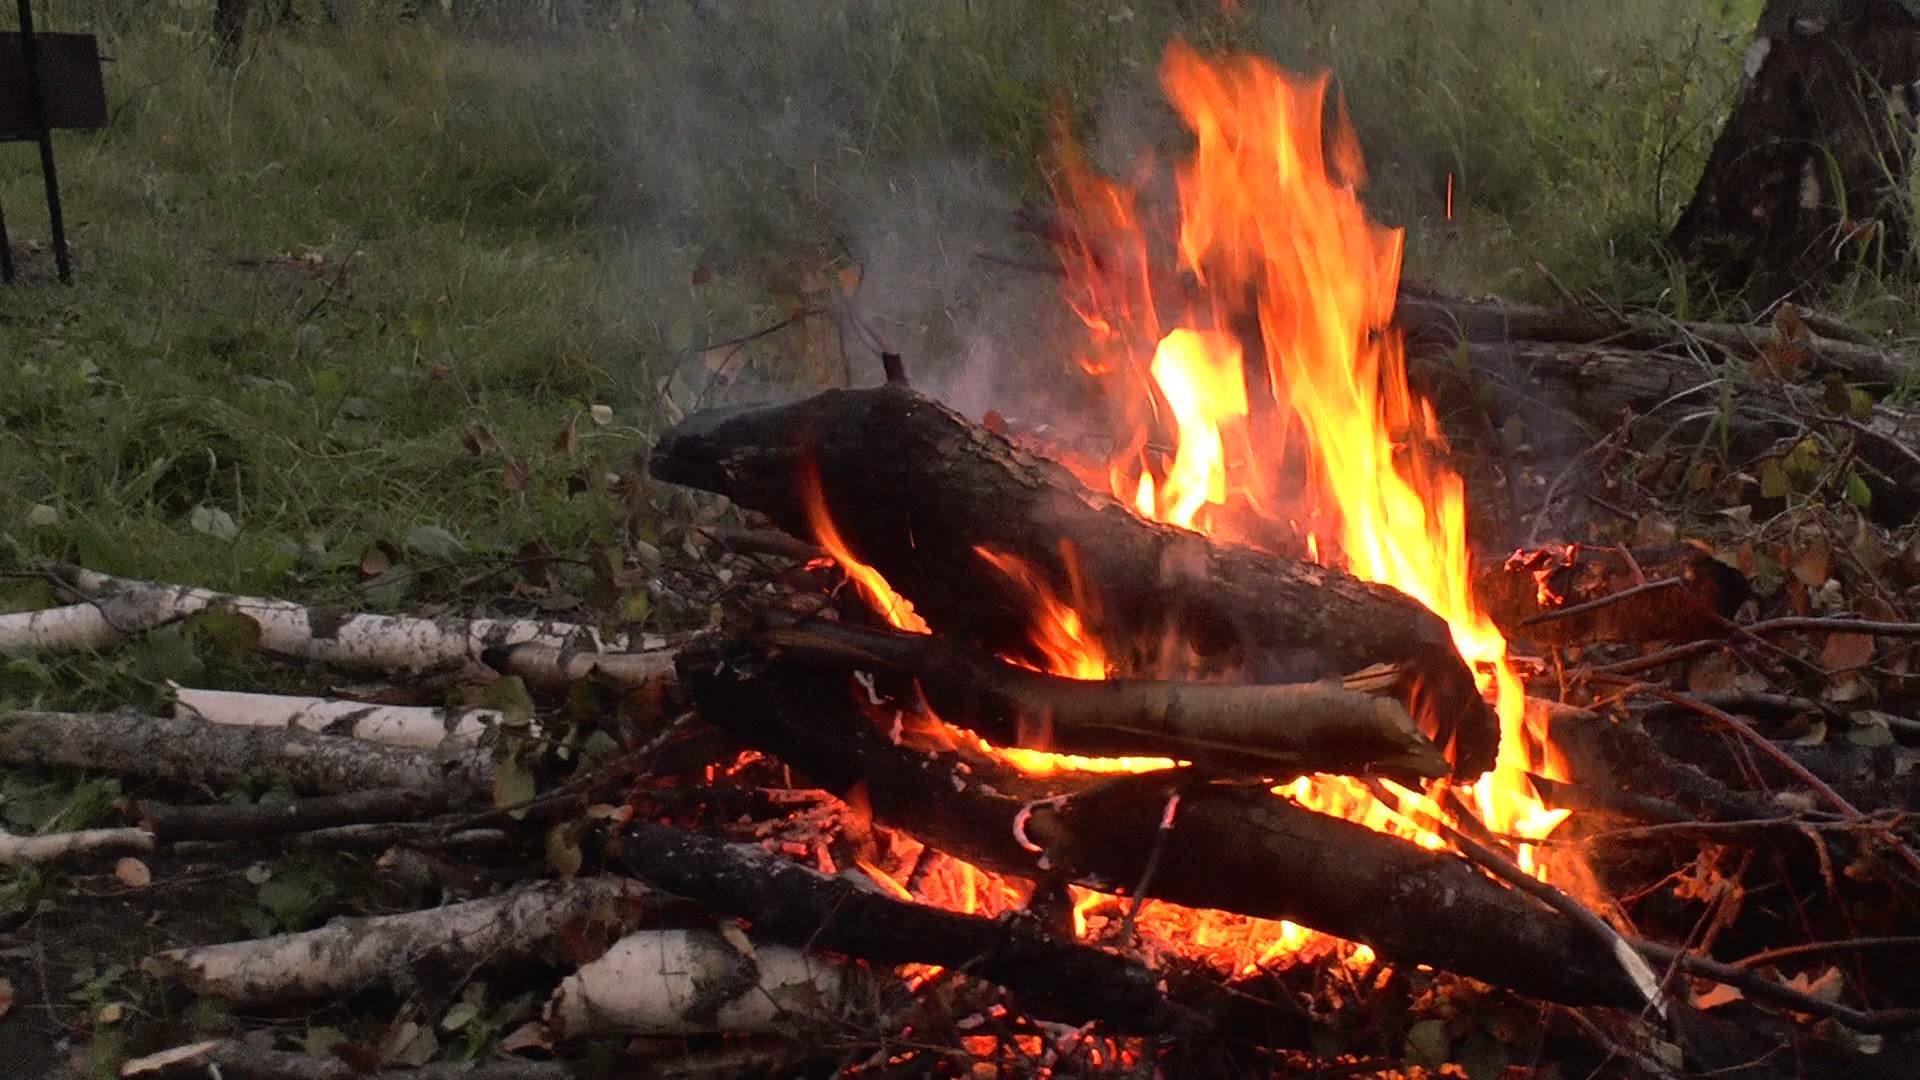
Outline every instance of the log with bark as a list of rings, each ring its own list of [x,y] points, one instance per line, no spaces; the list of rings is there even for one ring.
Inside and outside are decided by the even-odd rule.
[[[1381,663],[1403,665],[1412,676],[1404,705],[1449,750],[1457,775],[1477,775],[1493,765],[1499,727],[1441,619],[1403,594],[1323,567],[1142,520],[1118,502],[1085,486],[1062,466],[1035,456],[910,388],[892,385],[872,389],[829,391],[793,404],[701,413],[663,436],[650,459],[653,476],[727,495],[797,535],[812,536],[822,508],[857,558],[874,566],[935,628],[996,654],[1030,655],[1037,602],[1028,583],[987,566],[980,549],[1022,559],[1054,595],[1084,610],[1121,669],[1150,669],[1149,659],[1126,650],[1158,650],[1170,634],[1188,646],[1202,666],[1256,682],[1301,682],[1345,675]],[[809,506],[805,469],[816,469],[821,507]]]
[[[1769,0],[1759,18],[1734,105],[1716,141],[1695,192],[1671,233],[1671,243],[1684,257],[1700,262],[1762,304],[1826,279],[1856,260],[1888,266],[1903,259],[1908,242],[1916,83],[1920,81],[1920,6],[1909,0]]]
[[[1400,680],[1391,668],[1358,673],[1343,682],[1250,685],[1125,679],[1079,680],[1034,671],[970,651],[936,636],[868,629],[822,619],[763,626],[756,636],[784,657],[819,662],[835,667],[891,670],[914,676],[937,714],[973,730],[997,744],[1089,756],[1161,756],[1189,760],[1198,765],[1271,776],[1378,771],[1424,778],[1447,775],[1450,766],[1437,747],[1421,733],[1403,707],[1388,694]]]
[[[974,865],[1015,876],[1069,880],[1104,892],[1131,893],[1147,878],[1146,895],[1187,906],[1293,922],[1371,945],[1385,958],[1445,968],[1547,999],[1575,1003],[1645,1004],[1606,946],[1539,902],[1495,883],[1461,859],[1299,807],[1259,786],[1196,783],[1181,770],[1095,784],[1060,778],[1037,782],[984,759],[894,741],[855,708],[846,676],[772,665],[756,652],[715,639],[696,641],[682,650],[681,678],[706,718],[835,792],[860,788],[876,819]],[[1171,797],[1180,797],[1172,834],[1163,845],[1154,843]],[[1048,802],[1065,791],[1086,797]]]

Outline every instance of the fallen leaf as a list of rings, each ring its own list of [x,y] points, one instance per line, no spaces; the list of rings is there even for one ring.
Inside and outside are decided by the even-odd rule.
[[[440,1025],[443,1031],[457,1032],[473,1020],[478,1014],[479,1010],[477,1006],[469,1002],[462,1001],[452,1006],[443,1017]]]
[[[614,417],[613,409],[609,406],[602,404],[595,404],[589,407],[589,416],[593,423],[600,427],[610,425]]]
[[[551,1049],[553,1042],[551,1035],[543,1024],[536,1021],[526,1023],[504,1037],[498,1045],[501,1052],[510,1054],[533,1049],[545,1050]]]
[[[544,845],[544,852],[548,866],[564,880],[572,880],[583,866],[583,853],[579,842],[580,830],[575,822],[564,822],[547,830]]]
[[[504,484],[508,491],[517,492],[524,490],[528,482],[530,471],[526,463],[516,456],[508,456],[504,465]]]
[[[1737,988],[1720,984],[1713,984],[1705,991],[1694,996],[1691,1004],[1696,1008],[1703,1011],[1727,1005],[1744,999],[1744,994]]]
[[[1828,580],[1830,565],[1830,551],[1824,536],[1816,536],[1810,543],[1794,560],[1791,567],[1793,575],[1809,588],[1818,588]]]
[[[35,504],[29,510],[26,516],[27,524],[34,527],[50,527],[59,523],[61,516],[58,509],[48,504]]]
[[[15,997],[13,986],[9,980],[0,977],[0,1017],[4,1017],[12,1008]]]
[[[96,1021],[101,1024],[109,1025],[118,1023],[123,1017],[125,1006],[120,1003],[114,1002],[103,1005],[96,1013]]]
[[[151,872],[145,863],[136,858],[124,857],[115,862],[114,873],[117,880],[126,887],[134,889],[143,889],[151,885]]]
[[[1871,635],[1855,633],[1836,632],[1828,635],[1821,656],[1821,664],[1831,672],[1836,672],[1860,668],[1870,663],[1873,658],[1875,643]]]
[[[238,535],[239,528],[232,517],[225,511],[216,507],[202,505],[193,509],[189,517],[189,525],[196,531],[223,541],[230,541]]]

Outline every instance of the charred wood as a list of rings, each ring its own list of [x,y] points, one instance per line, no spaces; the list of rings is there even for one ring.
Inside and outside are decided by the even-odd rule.
[[[1194,783],[1177,771],[1091,785],[1057,779],[1045,786],[985,760],[896,743],[854,708],[845,677],[779,667],[715,638],[683,649],[681,675],[704,716],[836,792],[861,787],[876,819],[976,865],[1021,877],[1060,876],[1100,891],[1127,893],[1141,880],[1170,798],[1179,797],[1174,833],[1152,877],[1149,896],[1184,905],[1294,922],[1371,945],[1386,958],[1452,970],[1550,1000],[1632,1006],[1644,1000],[1607,950],[1562,916],[1480,874],[1466,861],[1274,798],[1265,787]],[[1047,801],[1063,793],[1087,798]]]
[[[1403,594],[1326,568],[1142,520],[1118,502],[1088,488],[1060,465],[1034,456],[932,400],[898,385],[829,392],[788,405],[698,413],[664,436],[650,458],[655,477],[725,494],[797,534],[811,534],[801,468],[816,464],[825,511],[857,557],[873,565],[934,626],[995,653],[1029,654],[1035,602],[1028,585],[985,564],[977,548],[1023,559],[1059,598],[1075,598],[1111,649],[1178,635],[1210,669],[1242,671],[1251,681],[1296,682],[1339,676],[1382,662],[1407,666],[1419,699],[1403,701],[1416,718],[1439,725],[1436,741],[1452,745],[1456,774],[1477,775],[1493,765],[1499,727],[1439,618]]]
[[[1189,760],[1203,766],[1268,775],[1319,772],[1350,774],[1374,770],[1425,777],[1446,776],[1449,763],[1394,699],[1383,695],[1397,680],[1392,672],[1359,674],[1352,689],[1335,682],[1254,685],[1143,680],[1079,680],[1041,673],[978,654],[933,636],[864,629],[830,620],[766,626],[756,636],[784,657],[821,661],[841,668],[886,668],[915,676],[938,716],[972,729],[996,744],[1093,756],[1165,756]],[[1380,684],[1376,693],[1359,689],[1369,683]]]

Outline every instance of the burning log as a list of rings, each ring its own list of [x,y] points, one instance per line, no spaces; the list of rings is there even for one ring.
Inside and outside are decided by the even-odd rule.
[[[1342,683],[1248,685],[1141,680],[1078,680],[1041,673],[971,653],[938,637],[866,629],[816,619],[796,625],[767,627],[758,636],[783,656],[806,658],[846,667],[878,667],[915,675],[938,715],[976,731],[998,744],[1091,756],[1161,756],[1187,759],[1204,766],[1291,775],[1307,772],[1356,773],[1372,768],[1424,777],[1446,776],[1449,763],[1394,699],[1381,695],[1399,682],[1395,672],[1366,671]]]
[[[1644,1004],[1644,999],[1604,945],[1532,899],[1493,882],[1461,859],[1297,806],[1258,787],[1194,784],[1179,771],[1109,783],[1092,792],[1070,781],[1044,786],[990,762],[897,744],[854,709],[843,677],[768,665],[763,658],[709,638],[682,649],[681,676],[704,716],[836,792],[860,787],[877,820],[981,867],[1022,877],[1067,879],[1101,891],[1128,893],[1149,878],[1146,895],[1186,906],[1294,922],[1373,946],[1384,957],[1452,970],[1547,999],[1573,1003]],[[1175,794],[1180,797],[1172,835],[1164,846],[1151,843]]]
[[[717,910],[747,918],[757,939],[831,950],[879,964],[936,963],[1010,989],[1040,1015],[1078,1022],[1098,1019],[1121,1031],[1167,1035],[1230,1034],[1269,1046],[1306,1046],[1311,1027],[1304,1012],[1237,996],[1201,976],[1158,973],[1114,953],[1052,938],[1032,921],[994,921],[901,900],[833,878],[755,846],[730,843],[667,827],[641,823],[629,826],[611,841],[611,856],[622,869]]]
[[[1594,643],[1700,639],[1719,636],[1750,590],[1743,575],[1699,548],[1683,544],[1637,551],[1616,547],[1568,545],[1518,552],[1495,567],[1484,570],[1477,579],[1475,593],[1505,635],[1553,646],[1576,646]]]
[[[1013,575],[977,571],[981,548],[1022,560],[1055,596],[1076,596],[1110,644],[1155,647],[1171,634],[1187,643],[1205,669],[1242,671],[1255,681],[1293,682],[1335,677],[1380,663],[1400,664],[1411,674],[1408,712],[1436,724],[1442,746],[1452,739],[1455,775],[1477,775],[1493,765],[1499,728],[1441,619],[1402,593],[1327,568],[1144,521],[1116,501],[1084,486],[1063,467],[1030,454],[939,404],[902,386],[830,391],[794,404],[696,414],[662,437],[650,460],[654,476],[727,495],[797,534],[810,534],[823,511],[859,558],[870,563],[932,623],[996,653],[1030,654],[1035,602],[1032,586]],[[820,505],[809,505],[802,469],[818,467]]]

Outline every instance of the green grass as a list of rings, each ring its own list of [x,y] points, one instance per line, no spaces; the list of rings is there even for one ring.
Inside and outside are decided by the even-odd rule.
[[[363,553],[385,541],[418,565],[459,567],[359,602],[414,605],[537,539],[563,555],[630,554],[682,514],[680,495],[608,483],[667,419],[659,388],[671,373],[683,399],[707,384],[701,349],[776,321],[806,274],[864,265],[863,301],[920,370],[937,370],[978,336],[1045,302],[1032,281],[1011,283],[970,257],[973,246],[1012,248],[1003,215],[1016,198],[1043,195],[1048,114],[1061,104],[1110,157],[1165,129],[1154,107],[1157,57],[1172,35],[1335,71],[1369,148],[1376,208],[1409,230],[1409,272],[1458,289],[1547,294],[1538,263],[1571,288],[1657,302],[1670,282],[1653,241],[1688,189],[1727,93],[1755,5],[1623,0],[1600,12],[1570,0],[1268,4],[1230,20],[1212,2],[1098,3],[769,0],[741,5],[649,5],[590,31],[483,35],[370,9],[355,25],[255,31],[236,74],[210,69],[205,5],[178,3],[135,14],[98,0],[41,1],[44,27],[97,29],[110,56],[111,127],[59,140],[79,282],[52,284],[33,155],[23,146],[0,147],[0,191],[17,243],[36,244],[25,285],[0,297],[0,561],[71,558],[132,575],[334,599],[352,595]],[[726,355],[770,381],[805,384],[840,371],[821,338],[789,332]],[[650,611],[652,622],[704,617],[669,604]],[[1457,188],[1454,220],[1443,214],[1447,176]],[[590,406],[612,406],[612,424],[592,423]],[[16,607],[45,598],[16,588]]]

